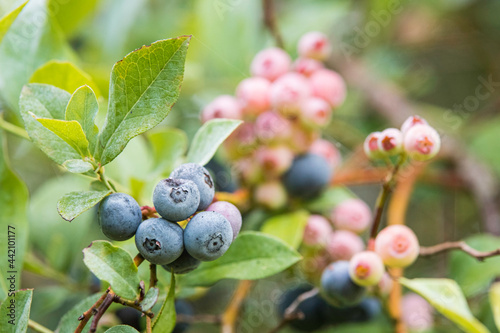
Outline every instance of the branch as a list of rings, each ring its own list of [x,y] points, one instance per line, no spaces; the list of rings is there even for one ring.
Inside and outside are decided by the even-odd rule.
[[[420,247],[420,256],[432,256],[438,254],[442,252],[453,250],[460,250],[472,257],[476,258],[477,260],[481,262],[488,258],[500,255],[500,248],[492,251],[488,251],[484,252],[476,250],[468,245],[463,241],[457,241],[455,242],[447,242],[428,247]]]
[[[113,298],[113,302],[121,304],[135,309],[142,312],[142,313],[148,317],[152,318],[154,317],[154,313],[149,310],[147,311],[143,311],[138,300],[132,300],[124,299],[119,296],[113,293],[114,297]]]
[[[94,305],[92,305],[90,309],[84,312],[78,319],[80,322],[78,326],[75,330],[74,333],[81,333],[89,320],[97,311],[97,308],[100,307],[103,302],[106,298],[110,292],[110,288],[109,287],[106,291]]]
[[[157,282],[158,282],[157,275],[157,266],[154,264],[150,264],[150,279],[149,288],[151,288],[155,287]],[[151,333],[152,331],[152,322],[151,320],[152,318],[148,316],[146,319],[146,331],[147,333]]]
[[[133,260],[135,265],[135,266],[139,267],[145,259],[139,252],[134,258]]]
[[[114,295],[113,293],[108,293],[97,311],[97,313],[95,314],[90,327],[89,333],[95,333],[97,330],[98,323],[101,318],[107,310],[112,303],[113,303]]]
[[[265,27],[267,28],[275,40],[277,46],[283,49],[284,48],[284,44],[282,36],[277,26],[276,21],[275,9],[274,5],[273,0],[262,0],[263,10],[263,18]]]
[[[28,327],[37,332],[42,333],[54,333],[53,331],[34,321],[30,319],[28,321]]]
[[[278,325],[268,333],[275,333],[279,331],[290,321],[297,319],[303,319],[304,314],[298,310],[299,305],[306,300],[317,295],[319,292],[319,288],[314,288],[310,290],[299,295],[284,311],[283,318]]]
[[[248,280],[242,280],[239,284],[231,300],[223,314],[221,320],[222,324],[221,331],[223,333],[231,333],[235,332],[234,327],[242,304],[245,298],[250,290],[252,285],[252,281]]]
[[[24,129],[13,124],[5,120],[4,119],[3,114],[4,116],[4,112],[0,112],[0,128],[4,129],[5,131],[9,132],[29,141],[31,140],[28,134]]]

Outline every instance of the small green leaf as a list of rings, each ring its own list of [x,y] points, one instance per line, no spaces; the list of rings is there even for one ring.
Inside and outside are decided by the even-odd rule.
[[[98,301],[102,294],[95,294],[86,298],[81,301],[70,310],[63,315],[57,327],[56,332],[62,333],[65,332],[74,332],[79,324],[78,318],[94,304]]]
[[[148,133],[147,137],[151,145],[154,159],[153,166],[155,170],[164,173],[169,173],[176,167],[177,163],[187,150],[188,139],[185,133],[181,130],[173,128],[168,128]]]
[[[500,282],[497,282],[493,284],[492,285],[489,292],[489,298],[494,318],[495,324],[498,330],[500,330]]]
[[[82,213],[86,211],[94,206],[98,203],[106,196],[112,192],[109,190],[107,191],[79,191],[71,192],[65,195],[59,200],[57,205],[57,209],[62,218],[70,222]]]
[[[296,249],[299,247],[302,241],[304,231],[309,215],[308,211],[302,210],[290,213],[274,216],[265,221],[262,227],[261,231],[276,237],[280,239],[292,247]]]
[[[67,61],[51,60],[40,67],[34,72],[29,81],[31,83],[41,83],[51,85],[64,90],[71,94],[72,94],[80,87],[84,85],[90,86],[100,97],[100,93],[96,84],[89,75],[72,63]]]
[[[140,333],[136,329],[130,326],[126,325],[116,325],[118,326],[113,326],[113,327],[105,331],[105,333]]]
[[[70,172],[79,174],[88,172],[93,170],[93,166],[91,163],[84,161],[80,159],[71,159],[73,160],[68,160],[63,163],[63,167],[64,167]]]
[[[335,187],[331,187],[321,193],[318,197],[311,200],[305,203],[305,207],[311,212],[325,215],[329,215],[332,209],[339,204],[344,201],[355,197],[353,193],[345,187],[341,186],[337,186]]]
[[[208,163],[224,140],[243,122],[239,120],[223,119],[213,119],[204,124],[197,132],[192,141],[187,157],[187,161],[193,163],[197,163],[201,165]]]
[[[171,275],[171,279],[170,288],[167,297],[153,325],[153,333],[170,333],[174,329],[176,321],[175,300],[175,276],[173,271]]]
[[[172,106],[178,98],[183,77],[185,59],[190,39],[190,35],[176,38],[158,41],[148,46],[143,47],[129,54],[125,58],[114,65],[111,76],[109,103],[105,126],[100,134],[97,157],[103,165],[112,161],[125,147],[132,138],[152,128],[161,122],[168,114]]]
[[[155,304],[157,302],[159,293],[159,289],[157,287],[153,287],[148,290],[148,291],[144,297],[143,301],[140,304],[142,311],[147,311],[151,309]]]
[[[84,262],[89,269],[101,280],[107,281],[111,286],[114,292],[120,296],[129,299],[135,299],[138,295],[139,285],[138,270],[134,263],[132,258],[128,252],[118,247],[113,246],[110,242],[104,241],[94,241],[91,245],[83,250],[84,258]]]
[[[32,299],[33,289],[23,289],[15,292],[14,295],[5,299],[0,308],[0,327],[7,330],[1,332],[10,333],[23,333],[27,331],[28,324]],[[16,307],[13,315],[11,309],[12,306]]]
[[[231,279],[252,280],[264,278],[280,272],[299,261],[301,257],[297,251],[277,238],[262,233],[247,231],[240,234],[231,245],[225,255],[215,261],[209,262],[203,262],[197,269],[183,277],[181,281],[182,285],[191,286],[209,286],[222,279],[231,278]]]
[[[475,318],[470,311],[468,304],[459,286],[454,280],[448,279],[425,278],[415,279],[400,278],[399,281],[402,285],[425,298],[434,308],[466,332],[473,333],[485,333],[490,331]]]
[[[28,1],[25,1],[25,2],[4,16],[0,19],[0,43],[12,24],[15,20]]]
[[[46,128],[53,132],[67,143],[74,149],[83,157],[90,157],[89,147],[89,143],[85,136],[81,124],[74,120],[70,121],[60,120],[56,119],[42,118],[38,118],[35,116],[38,122],[39,122]]]

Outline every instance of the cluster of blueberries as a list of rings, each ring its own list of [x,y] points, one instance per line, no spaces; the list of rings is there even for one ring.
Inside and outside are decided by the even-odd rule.
[[[212,203],[215,193],[213,180],[207,169],[195,163],[188,163],[180,166],[171,173],[169,178],[161,180],[156,186],[153,195],[153,204],[160,218],[150,218],[143,221],[141,206],[130,196],[123,193],[114,193],[104,198],[99,207],[99,222],[103,233],[110,239],[120,241],[129,239],[135,235],[135,244],[140,254],[147,260],[177,274],[185,274],[197,268],[201,261],[211,261],[220,257],[226,252],[241,229],[242,218],[238,208],[228,202],[220,201]],[[177,222],[189,220],[184,230]]]

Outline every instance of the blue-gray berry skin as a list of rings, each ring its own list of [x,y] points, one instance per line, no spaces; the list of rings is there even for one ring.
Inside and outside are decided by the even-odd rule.
[[[168,221],[161,218],[154,218],[143,221],[137,230],[135,238],[136,247],[140,253],[145,259],[154,264],[163,265],[168,264],[180,257],[184,249],[183,240],[183,230],[177,223]]]
[[[315,196],[321,192],[328,184],[332,176],[331,169],[326,160],[322,157],[318,155],[308,153],[295,158],[292,165],[283,177],[283,183],[288,193],[292,196],[303,198],[310,198]]]
[[[156,210],[164,219],[175,222],[185,220],[197,211],[200,201],[200,194],[197,185],[192,181],[184,179],[178,179],[168,178],[160,181],[155,188],[153,195],[153,202]]]
[[[142,215],[140,206],[131,196],[124,193],[113,193],[103,199],[100,204],[98,211],[98,219],[102,232],[110,239],[118,241],[123,241],[132,238],[142,221]]]
[[[303,317],[289,320],[288,324],[297,330],[304,332],[311,332],[316,331],[325,325],[326,319],[322,316],[323,312],[323,308],[327,306],[327,304],[318,294],[302,301],[297,308],[303,315]],[[279,299],[277,311],[281,319],[283,319],[285,315],[285,310],[302,294],[311,290],[312,286],[305,285],[296,287],[285,292],[283,294]]]
[[[200,165],[195,163],[188,163],[182,165],[177,168],[170,174],[170,178],[181,179],[185,179],[193,181],[197,186],[200,193],[200,203],[198,207],[197,211],[203,210],[208,207],[213,200],[215,192],[215,186],[211,176],[207,169]]]
[[[202,261],[212,261],[222,256],[227,250],[232,243],[233,233],[230,222],[221,214],[215,212],[207,211],[196,214],[189,222],[184,231],[184,240],[185,248],[192,257]]]
[[[322,295],[327,301],[333,305],[342,307],[354,305],[360,302],[365,294],[366,290],[365,288],[357,285],[351,280],[349,273],[349,261],[337,261],[327,266],[323,272],[321,278],[321,291]]]
[[[171,263],[161,266],[166,270],[170,272],[174,271],[175,274],[185,274],[191,272],[199,266],[201,262],[197,259],[193,258],[185,249],[180,257]]]

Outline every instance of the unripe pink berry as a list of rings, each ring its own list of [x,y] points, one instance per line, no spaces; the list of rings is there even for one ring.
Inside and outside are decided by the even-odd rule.
[[[297,72],[303,75],[308,77],[316,71],[321,69],[325,66],[320,62],[316,60],[309,58],[299,58],[294,62],[293,67],[293,69]]]
[[[333,232],[331,225],[327,219],[320,215],[310,215],[307,222],[304,232],[303,237],[303,243],[310,246],[325,245],[327,241],[329,234]]]
[[[381,279],[378,284],[378,289],[381,295],[385,297],[389,295],[392,289],[394,282],[393,280],[387,272],[384,272]]]
[[[381,132],[379,139],[377,141],[379,150],[386,156],[393,156],[401,153],[403,149],[403,136],[400,130],[393,128],[388,128]]]
[[[373,251],[364,251],[354,255],[351,259],[349,265],[349,273],[352,280],[357,284],[361,286],[372,286],[377,284],[382,278],[383,274],[385,271],[384,265],[381,258]]]
[[[290,137],[292,132],[291,125],[289,121],[277,113],[272,111],[268,111],[259,115],[256,120],[255,125],[255,131],[259,139],[264,142],[268,142],[276,140],[281,140],[286,139]]]
[[[271,105],[276,109],[286,116],[296,115],[299,112],[301,104],[305,99],[309,97],[311,93],[310,86],[307,80],[303,75],[296,73],[287,73],[276,80],[271,87]]]
[[[413,159],[420,161],[428,160],[436,156],[440,149],[441,142],[440,137],[436,130],[429,125],[421,124],[417,124],[410,128],[405,134],[403,143],[405,152]]]
[[[230,223],[233,231],[233,240],[235,239],[239,232],[241,228],[242,224],[242,216],[239,210],[236,206],[231,203],[224,201],[216,201],[208,206],[205,210],[208,211],[213,211],[219,213],[225,217]]]
[[[331,118],[332,110],[329,104],[324,100],[320,98],[315,97],[311,97],[301,102],[300,113],[300,118],[302,122],[306,125],[313,127],[324,127],[329,123]]]
[[[418,256],[419,252],[419,243],[417,237],[411,229],[404,225],[391,225],[381,230],[375,240],[375,251],[382,259],[385,265],[389,267],[398,267],[403,268],[412,264]]]
[[[243,107],[244,113],[252,115],[261,113],[269,109],[270,105],[270,88],[271,84],[269,80],[261,77],[251,77],[241,81],[236,90],[236,97],[240,100]]]
[[[292,122],[292,134],[291,139],[289,143],[291,148],[294,152],[298,154],[306,152],[314,141],[318,139],[319,133],[318,131],[311,130],[303,127],[299,122]]]
[[[227,95],[221,95],[215,99],[204,108],[201,116],[203,124],[204,123],[212,119],[219,118],[238,119],[242,119],[242,107],[239,101],[235,98],[231,96]]]
[[[352,198],[343,201],[335,207],[331,214],[331,218],[335,227],[342,230],[348,230],[359,234],[366,230],[370,225],[372,216],[370,207],[363,201],[356,198]]]
[[[311,58],[315,59],[322,60],[326,59],[330,54],[331,50],[331,45],[326,35],[320,32],[314,31],[305,34],[301,37],[298,43],[298,54],[303,57]]]
[[[331,70],[326,69],[322,69],[314,72],[310,77],[310,82],[313,95],[317,97],[321,98],[328,102],[334,109],[341,105],[344,101],[347,93],[345,83],[342,77],[337,73]]]
[[[250,71],[253,76],[262,77],[272,81],[276,79],[289,71],[291,64],[291,59],[289,55],[283,50],[279,48],[269,48],[259,52],[254,58],[251,64]]]
[[[333,169],[340,165],[342,160],[342,157],[339,151],[334,144],[326,140],[322,139],[317,139],[310,145],[309,152],[319,155],[325,158],[325,159],[331,167]]]
[[[401,131],[403,134],[403,135],[412,127],[418,124],[421,124],[428,125],[428,122],[423,118],[417,115],[413,115],[406,119],[404,123],[403,123],[401,127]]]
[[[264,171],[265,174],[270,175],[279,175],[283,173],[288,170],[291,165],[293,161],[294,155],[292,151],[288,147],[282,146],[277,146],[275,147],[261,147],[256,153],[256,158],[259,163]]]
[[[326,249],[332,260],[349,260],[357,253],[361,252],[364,248],[364,244],[362,240],[359,236],[352,232],[345,230],[338,230],[330,234],[327,241]]]
[[[421,332],[429,330],[434,326],[434,318],[433,314],[434,310],[432,306],[422,297],[420,295],[413,293],[408,293],[403,296],[401,303],[402,319],[406,326],[412,331]]]
[[[256,203],[261,205],[267,208],[272,210],[276,210],[282,208],[286,204],[287,200],[287,194],[285,189],[283,185],[278,181],[274,181],[272,182],[268,182],[260,185],[255,189],[254,196]]]
[[[363,148],[366,155],[369,159],[378,159],[383,157],[384,155],[381,151],[379,147],[379,141],[381,136],[381,132],[371,132],[367,137],[364,142]]]
[[[234,169],[244,183],[248,185],[255,184],[261,181],[262,175],[262,171],[256,159],[252,157],[247,158],[242,158],[238,160],[234,163]]]

